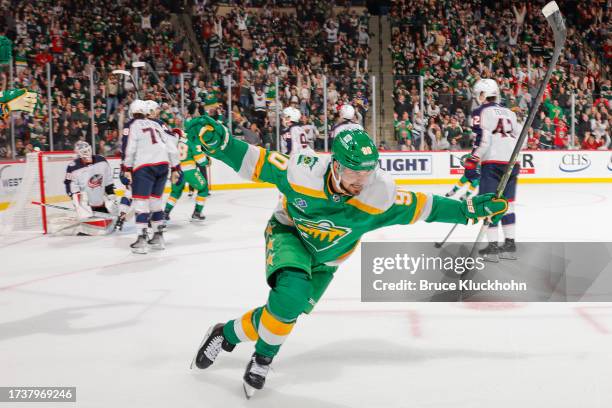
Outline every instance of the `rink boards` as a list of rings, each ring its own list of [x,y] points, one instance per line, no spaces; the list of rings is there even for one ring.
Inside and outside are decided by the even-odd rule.
[[[519,158],[521,169],[520,183],[577,183],[612,182],[612,151],[523,151]],[[453,152],[397,152],[381,152],[380,167],[390,173],[396,180],[398,184],[452,184],[464,173],[459,159],[468,152],[463,151]],[[213,160],[208,170],[212,190],[256,188],[268,188],[273,186],[267,183],[257,183],[240,178],[230,167],[217,160]],[[23,176],[25,164],[21,162],[2,162],[0,166],[0,210],[5,209],[9,200],[19,187]],[[63,181],[67,161],[54,162],[49,160],[45,167],[45,189],[48,203],[67,201]],[[121,195],[124,186],[118,180],[120,162],[119,158],[109,158],[118,194]]]

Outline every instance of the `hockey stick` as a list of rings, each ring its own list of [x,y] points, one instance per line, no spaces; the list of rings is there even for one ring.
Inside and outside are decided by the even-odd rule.
[[[128,77],[131,81],[137,96],[139,100],[140,98],[138,87],[136,83],[133,78],[132,74],[129,71],[117,69],[112,71],[112,74],[119,75],[123,75]]]
[[[42,203],[33,201],[32,204],[39,205],[45,207],[57,209],[67,211],[71,211],[71,212],[75,211],[74,208],[62,206],[51,204]],[[94,211],[92,211],[93,216],[95,217],[107,219],[112,219],[116,218],[112,215],[113,214]]]
[[[530,111],[526,122],[522,129],[511,156],[506,166],[501,180],[496,191],[496,198],[500,198],[508,182],[520,152],[539,107],[543,94],[558,60],[566,39],[566,29],[563,17],[556,2],[553,0],[545,5],[542,11],[553,32],[554,38],[554,51],[548,68],[539,88],[533,105]],[[478,244],[482,239],[486,229],[490,223],[488,219],[485,219],[470,253],[470,257],[473,258]]]
[[[440,242],[435,242],[434,244],[435,248],[441,248],[446,242],[451,235],[459,224],[454,224],[454,225],[443,240]]]

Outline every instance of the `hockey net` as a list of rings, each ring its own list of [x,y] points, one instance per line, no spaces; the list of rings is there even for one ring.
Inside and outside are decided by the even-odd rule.
[[[23,177],[18,189],[9,197],[7,209],[1,213],[0,226],[0,234],[6,235],[10,233],[23,232],[53,233],[75,224],[77,222],[75,213],[72,209],[70,198],[65,194],[64,179],[67,166],[75,157],[74,152],[63,151],[61,152],[35,152],[27,155],[24,168]]]

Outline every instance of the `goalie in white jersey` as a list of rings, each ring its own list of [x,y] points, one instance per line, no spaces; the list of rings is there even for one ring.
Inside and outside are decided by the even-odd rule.
[[[78,141],[75,145],[75,152],[77,156],[74,161],[70,162],[67,168],[64,182],[67,195],[71,198],[79,221],[92,227],[100,227],[104,229],[112,223],[112,216],[105,219],[89,220],[97,213],[107,213],[112,214],[117,210],[113,180],[111,168],[106,159],[100,155],[93,155],[91,147],[86,141]]]
[[[170,140],[168,135],[159,123],[146,117],[149,113],[149,107],[144,101],[136,100],[129,106],[134,118],[126,124],[123,135],[127,137],[123,150],[122,172],[131,186],[133,205],[135,210],[137,227],[139,234],[137,239],[131,246],[134,253],[147,253],[149,247],[156,249],[165,249],[162,230],[164,217],[162,197],[168,176],[169,167],[171,167],[171,178],[173,183],[178,182],[181,176],[178,153],[174,140]],[[149,221],[154,232],[153,237],[148,239],[148,229]]]
[[[299,154],[305,151],[312,151],[309,141],[307,139],[306,134],[300,122],[301,120],[301,112],[297,109],[292,107],[288,107],[284,109],[283,108],[282,117],[284,128],[281,135],[281,152],[288,155]]]
[[[479,105],[472,113],[472,129],[476,136],[474,146],[471,154],[464,162],[466,178],[471,180],[480,177],[479,194],[495,193],[517,142],[521,129],[514,112],[498,103],[500,93],[497,83],[491,79],[481,79],[474,84],[473,93]],[[489,244],[486,248],[480,251],[489,261],[498,262],[500,257],[506,259],[516,259],[515,230],[516,217],[514,211],[514,204],[516,196],[516,185],[520,167],[517,161],[514,166],[509,180],[502,195],[510,202],[508,210],[501,220],[505,241],[503,245],[498,246],[498,223],[490,224],[487,233]]]

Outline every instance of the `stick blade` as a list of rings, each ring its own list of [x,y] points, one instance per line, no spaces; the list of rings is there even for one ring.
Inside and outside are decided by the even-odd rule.
[[[118,75],[116,74],[131,76],[131,73],[129,71],[118,69],[114,70],[113,69],[112,74]]]
[[[559,8],[555,0],[552,1],[546,4],[542,10],[542,12],[546,18],[547,18],[557,11],[559,11]]]

